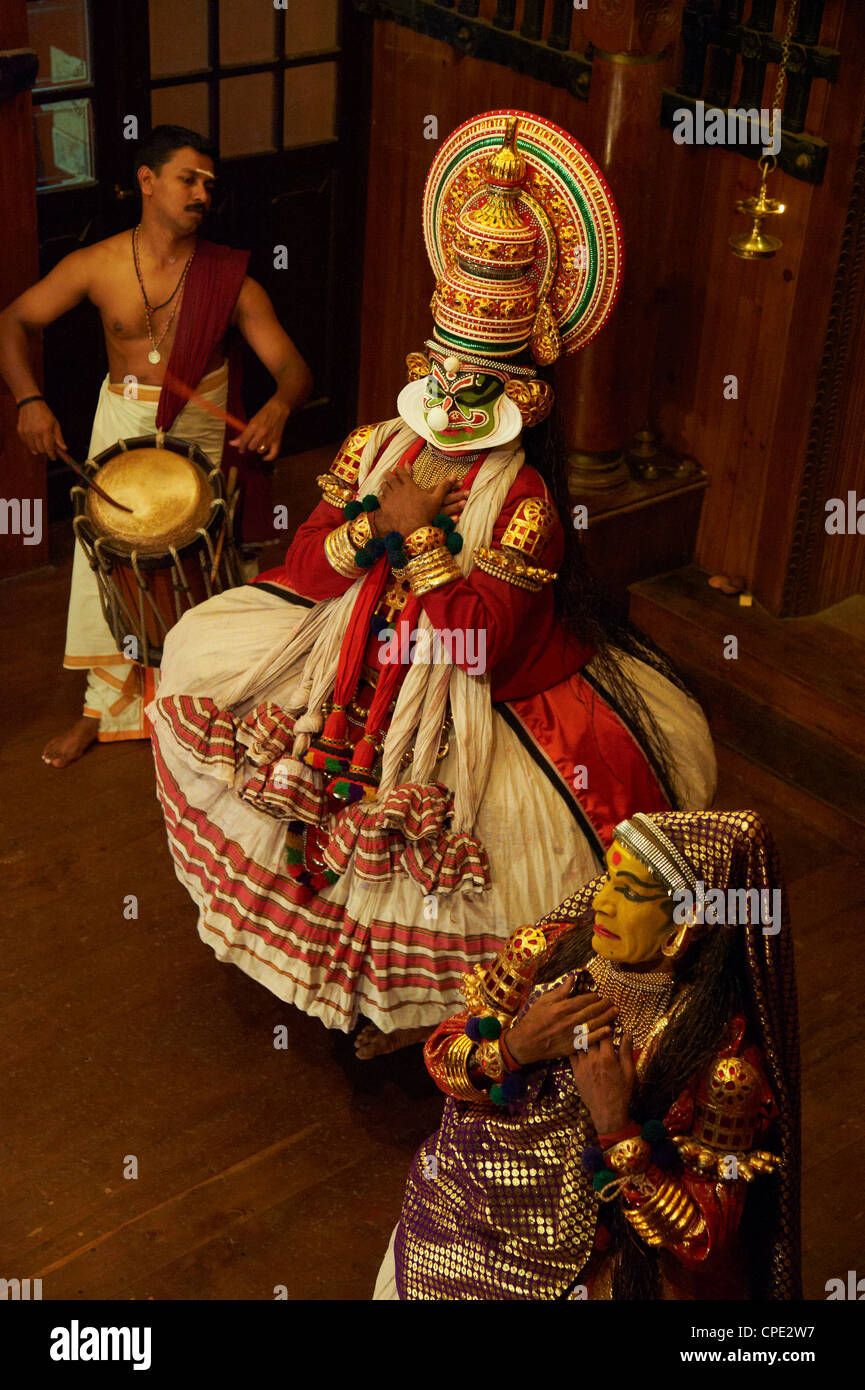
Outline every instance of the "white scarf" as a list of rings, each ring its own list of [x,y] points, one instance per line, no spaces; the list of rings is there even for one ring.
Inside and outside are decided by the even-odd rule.
[[[428,648],[433,627],[425,612],[418,620],[418,633],[427,633],[414,644],[412,665],[401,685],[384,744],[379,794],[381,798],[402,782],[428,783],[432,777],[449,695],[458,757],[454,805],[453,830],[471,832],[488,779],[492,756],[492,718],[489,674],[469,675],[457,666],[416,659]],[[360,576],[341,597],[317,603],[302,620],[274,666],[271,652],[248,675],[244,690],[251,695],[262,682],[277,684],[282,672],[307,653],[301,680],[283,702],[289,713],[299,713],[295,726],[294,757],[301,757],[324,722],[320,706],[333,691],[342,641],[365,576]],[[497,518],[525,457],[518,440],[490,452],[479,470],[457,525],[464,543],[456,561],[464,576],[472,570],[476,547],[489,545]],[[377,493],[382,482],[417,436],[400,418],[381,423],[373,429],[362,454],[358,475],[358,494]],[[414,758],[408,775],[399,778],[402,756],[414,738]],[[374,468],[373,461],[389,434],[395,433]]]

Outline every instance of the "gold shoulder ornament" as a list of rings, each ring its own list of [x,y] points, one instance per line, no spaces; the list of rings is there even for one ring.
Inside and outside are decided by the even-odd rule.
[[[741,1177],[748,1183],[757,1175],[773,1171],[779,1162],[775,1155],[753,1148],[761,1107],[761,1084],[757,1072],[745,1059],[735,1056],[716,1058],[695,1103],[694,1122],[690,1136],[672,1136],[686,1167],[700,1175],[714,1181],[723,1181]]]
[[[366,425],[357,428],[349,434],[340,447],[329,471],[343,484],[349,485],[353,490],[356,486],[362,454],[375,425]]]

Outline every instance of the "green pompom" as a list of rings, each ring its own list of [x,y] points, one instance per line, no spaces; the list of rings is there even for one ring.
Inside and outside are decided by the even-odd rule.
[[[325,759],[324,770],[332,774],[339,774],[345,771],[346,761],[337,757],[327,756]]]
[[[455,523],[452,518],[443,513],[439,513],[434,519],[432,523],[433,526],[443,531],[448,535],[455,529]]]
[[[390,551],[389,556],[390,562],[393,569],[403,569],[408,565],[409,561],[405,551],[400,549],[396,551]]]
[[[362,508],[365,512],[369,513],[379,509],[381,504],[377,496],[373,494],[367,494],[361,501]]]
[[[641,1136],[648,1144],[656,1144],[667,1138],[667,1130],[662,1120],[658,1119],[653,1119],[644,1123],[641,1130]]]
[[[506,1104],[502,1086],[497,1083],[491,1087],[489,1094],[493,1103],[500,1106]]]
[[[357,500],[351,500],[344,505],[343,510],[343,515],[345,519],[349,521],[353,520],[360,515],[363,510],[361,502]]]
[[[616,1181],[616,1174],[608,1169],[602,1169],[594,1174],[593,1179],[593,1186],[596,1192],[600,1192],[607,1184]]]
[[[339,797],[347,797],[350,792],[350,783],[346,780],[337,780],[332,785],[332,790],[333,794]]]
[[[502,1029],[500,1021],[493,1015],[481,1017],[478,1022],[478,1030],[483,1038],[494,1041],[500,1037]]]
[[[368,552],[367,547],[363,548],[355,552],[354,558],[354,562],[357,567],[364,568],[370,568],[374,562],[374,556]]]
[[[286,860],[288,864],[301,864],[303,861],[303,850],[288,846],[286,849]]]
[[[340,875],[332,869],[326,868],[324,871],[324,875],[328,882],[328,883],[332,885],[339,881]]]
[[[458,532],[454,531],[447,536],[445,543],[446,547],[452,555],[458,554],[463,547],[463,538]]]

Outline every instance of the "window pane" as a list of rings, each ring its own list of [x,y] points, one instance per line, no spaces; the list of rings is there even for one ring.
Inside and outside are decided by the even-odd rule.
[[[328,140],[335,137],[336,63],[331,62],[285,69],[284,144],[286,148]]]
[[[337,45],[337,0],[293,0],[287,0],[285,30],[285,52],[287,56],[296,56],[312,52],[334,49]]]
[[[225,79],[220,82],[220,154],[224,157],[273,150],[274,80],[271,72]]]
[[[37,189],[59,188],[93,182],[93,128],[91,104],[89,98],[70,101],[49,103],[34,107],[34,122],[37,172]]]
[[[253,4],[238,5],[237,0],[220,0],[219,13],[219,33],[220,63],[227,65],[273,60],[275,56],[276,13],[272,5],[260,0]]]
[[[205,136],[209,135],[208,89],[206,83],[194,83],[185,85],[158,89],[151,91],[152,126],[164,123],[182,125]]]
[[[150,72],[152,77],[180,75],[208,68],[208,41],[207,0],[149,0]]]
[[[84,0],[39,0],[26,6],[30,44],[36,50],[39,60],[39,70],[34,89],[43,91],[54,88],[80,85],[91,81],[91,71],[87,17]]]

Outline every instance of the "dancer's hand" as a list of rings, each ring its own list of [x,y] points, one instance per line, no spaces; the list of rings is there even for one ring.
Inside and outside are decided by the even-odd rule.
[[[238,437],[229,442],[240,451],[252,451],[258,454],[264,462],[272,462],[277,456],[281,445],[283,431],[290,412],[288,406],[278,398],[274,396],[255,414]]]
[[[459,481],[453,480],[450,485],[451,489],[445,498],[440,510],[456,522],[458,521],[469,495],[469,491],[461,488]]]
[[[393,469],[384,479],[379,490],[380,508],[369,514],[375,533],[381,537],[393,530],[406,536],[418,528],[429,525],[438,514],[444,510],[446,501],[453,492],[455,485],[454,479],[447,479],[432,489],[421,489],[406,469]]]
[[[18,413],[17,432],[25,446],[34,454],[45,454],[53,460],[59,455],[69,461],[68,454],[60,425],[50,408],[44,401],[38,400],[23,406]]]
[[[573,977],[569,976],[566,980],[537,999],[520,1021],[509,1029],[506,1036],[507,1048],[514,1060],[520,1065],[572,1055],[576,1045],[592,1044],[609,1035],[617,1010],[591,992],[570,997],[569,992],[573,984]],[[584,1024],[588,1028],[587,1034],[577,1034]]]
[[[573,1073],[582,1099],[590,1113],[598,1134],[615,1134],[628,1123],[630,1098],[633,1089],[635,1072],[632,1037],[625,1033],[617,1053],[609,1036],[605,1037],[596,1045],[574,1053],[571,1058]]]

